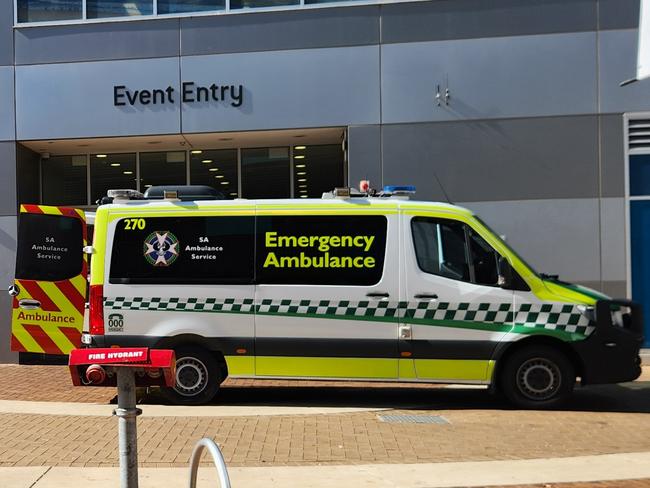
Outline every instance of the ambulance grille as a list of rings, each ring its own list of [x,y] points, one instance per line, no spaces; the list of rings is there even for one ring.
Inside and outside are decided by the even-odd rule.
[[[650,119],[630,119],[628,122],[628,147],[630,150],[641,149],[650,149]]]
[[[379,421],[389,423],[398,423],[421,424],[431,424],[446,425],[451,423],[444,417],[435,415],[414,415],[395,414],[391,415],[377,415]]]

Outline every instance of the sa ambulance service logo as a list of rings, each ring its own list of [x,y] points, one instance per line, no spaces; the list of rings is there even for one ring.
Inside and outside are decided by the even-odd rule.
[[[151,265],[165,267],[170,266],[177,258],[179,254],[179,242],[175,235],[168,231],[155,231],[148,235],[144,242],[144,256]]]

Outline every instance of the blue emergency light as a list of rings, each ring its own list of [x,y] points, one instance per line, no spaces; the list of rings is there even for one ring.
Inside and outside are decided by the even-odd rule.
[[[401,186],[393,185],[387,185],[383,187],[383,192],[388,193],[415,193],[416,191],[416,187],[412,185],[405,185]]]

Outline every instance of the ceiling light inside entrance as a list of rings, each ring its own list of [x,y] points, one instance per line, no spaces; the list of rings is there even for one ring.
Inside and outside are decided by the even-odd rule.
[[[214,172],[220,170],[217,168],[209,168],[210,173],[211,172]]]
[[[200,150],[193,150],[192,149],[191,154],[202,154],[202,151]]]
[[[298,168],[304,168],[307,166],[304,164],[296,164],[295,167]]]
[[[227,185],[230,183],[227,181],[222,181],[221,184],[223,185]]]
[[[132,175],[133,173],[133,171],[123,171],[123,174],[128,175]]]
[[[99,158],[105,158],[108,156],[105,154],[97,154],[96,157]]]
[[[209,159],[205,159],[201,161],[203,162],[202,163],[208,164],[213,162],[213,160]]]
[[[113,167],[118,167],[122,164],[116,162],[115,163],[111,163],[110,166]]]
[[[295,145],[294,150],[305,150],[306,148],[306,146],[296,146]]]
[[[224,178],[224,175],[216,175],[215,178]]]
[[[294,156],[294,159],[303,159],[306,157],[303,155],[298,155]]]

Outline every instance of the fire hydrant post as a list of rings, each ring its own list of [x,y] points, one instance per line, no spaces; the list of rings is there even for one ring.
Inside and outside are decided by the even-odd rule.
[[[136,405],[136,385],[140,387],[150,386],[171,387],[175,386],[175,354],[173,350],[141,348],[89,348],[85,349],[75,349],[70,352],[69,365],[72,381],[75,386],[95,386],[118,387],[118,406],[113,413],[118,419],[120,474],[121,488],[138,488],[137,439],[136,419],[142,412]]]
[[[138,488],[137,436],[137,429],[136,418],[142,413],[142,409],[136,408],[136,399],[135,372],[130,368],[117,368],[118,408],[114,410],[114,415],[118,417],[120,476],[121,488]]]

